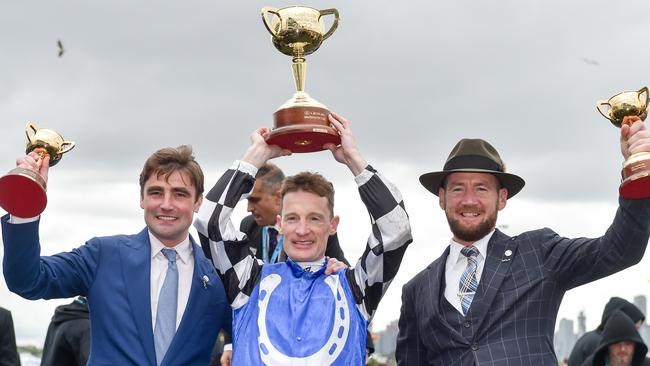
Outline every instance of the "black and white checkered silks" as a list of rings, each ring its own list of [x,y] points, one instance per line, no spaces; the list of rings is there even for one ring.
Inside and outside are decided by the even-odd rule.
[[[355,303],[368,322],[376,310],[380,300],[398,271],[406,248],[412,241],[409,221],[400,191],[369,165],[364,171],[355,178],[361,197],[369,212],[372,230],[367,242],[365,251],[355,266],[346,272],[346,276],[353,291]],[[238,231],[231,221],[231,215],[236,204],[247,197],[254,184],[256,168],[248,163],[237,161],[226,171],[206,196],[195,221],[203,249],[214,264],[223,281],[231,305],[235,310],[246,304],[251,293],[259,281],[263,262],[257,259],[249,249],[246,235]]]

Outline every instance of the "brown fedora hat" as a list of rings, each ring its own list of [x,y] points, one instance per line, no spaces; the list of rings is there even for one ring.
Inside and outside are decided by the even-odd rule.
[[[486,141],[481,139],[463,139],[458,142],[449,155],[442,171],[426,173],[420,176],[419,180],[424,187],[435,195],[438,195],[438,191],[444,182],[445,178],[450,174],[456,172],[468,172],[489,173],[494,175],[500,182],[502,186],[508,190],[508,198],[512,197],[520,191],[525,185],[525,181],[517,175],[506,173],[504,164],[495,148]]]

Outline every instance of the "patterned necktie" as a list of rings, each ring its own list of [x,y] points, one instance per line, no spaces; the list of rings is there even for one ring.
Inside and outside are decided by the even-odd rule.
[[[176,263],[176,251],[172,249],[162,249],[161,251],[168,261],[168,265],[165,279],[159,295],[154,333],[154,341],[156,354],[157,364],[160,365],[176,332],[177,298],[178,300],[178,271]]]
[[[476,247],[472,246],[470,247],[464,247],[461,251],[462,254],[467,257],[467,265],[461,276],[459,284],[459,293],[463,315],[467,315],[467,313],[477,289],[478,285],[476,277],[476,273],[478,265],[478,251]]]

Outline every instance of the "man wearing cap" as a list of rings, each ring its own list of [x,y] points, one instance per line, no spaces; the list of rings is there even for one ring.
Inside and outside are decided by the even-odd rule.
[[[439,197],[439,205],[445,212],[453,237],[449,246],[442,255],[404,286],[396,354],[398,365],[558,365],[553,348],[553,334],[556,317],[563,295],[567,290],[609,275],[639,262],[643,255],[650,233],[650,199],[619,199],[619,208],[612,224],[602,237],[593,239],[581,238],[575,239],[563,238],[548,228],[527,232],[511,237],[495,229],[498,211],[504,208],[508,200],[520,191],[525,183],[522,178],[506,172],[498,152],[486,141],[478,139],[463,139],[452,150],[442,171],[423,174],[419,180],[430,191]],[[639,120],[630,125],[624,125],[621,130],[621,150],[625,159],[635,152],[650,151],[650,134]]]

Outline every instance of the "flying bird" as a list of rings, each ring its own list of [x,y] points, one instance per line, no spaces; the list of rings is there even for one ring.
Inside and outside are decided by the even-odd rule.
[[[580,60],[584,62],[585,64],[594,66],[598,66],[601,64],[597,61],[592,59],[587,59],[589,58],[582,57]]]
[[[63,47],[63,45],[60,39],[58,41],[57,39],[58,53],[58,57],[61,58],[65,51]]]

